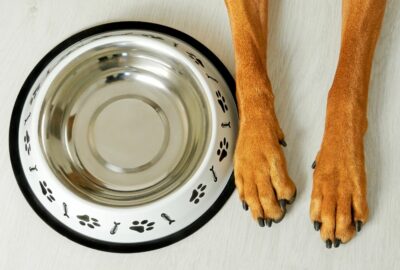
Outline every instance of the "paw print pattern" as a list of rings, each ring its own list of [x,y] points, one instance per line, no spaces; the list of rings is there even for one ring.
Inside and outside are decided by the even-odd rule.
[[[150,231],[150,230],[154,229],[155,222],[150,222],[147,220],[142,220],[141,222],[137,221],[133,221],[132,224],[134,225],[130,227],[130,229],[140,233],[142,233],[146,231]]]
[[[219,161],[221,162],[227,155],[227,150],[229,146],[228,142],[224,136],[223,140],[220,141],[219,149],[217,150],[217,154],[219,157]]]
[[[55,201],[55,199],[53,195],[51,194],[53,194],[52,190],[48,187],[46,182],[44,181],[39,181],[40,186],[42,191],[42,194],[47,197],[47,199],[51,202]]]
[[[99,221],[95,218],[91,218],[87,215],[77,215],[77,217],[79,220],[79,224],[83,225],[81,226],[85,226],[85,225],[92,229],[94,229],[96,225],[96,227],[100,227]]]
[[[223,97],[219,90],[216,91],[217,100],[219,104],[220,105],[223,112],[226,113],[224,112],[228,111],[228,106],[227,108],[226,102],[224,96]]]
[[[30,105],[32,105],[32,104],[35,99],[40,88],[40,85],[38,86],[37,87],[32,94],[32,96],[30,100]],[[49,71],[46,73],[49,74]]]
[[[26,135],[24,136],[25,150],[28,154],[29,155],[30,155],[31,149],[30,141],[30,137],[28,131],[26,131]]]
[[[205,194],[205,192],[204,192],[207,186],[202,184],[200,184],[197,188],[193,190],[190,200],[190,202],[195,202],[193,203],[198,204],[200,200]]]
[[[195,63],[204,68],[204,66],[203,62],[192,53],[191,52],[187,52],[188,56],[193,59]]]

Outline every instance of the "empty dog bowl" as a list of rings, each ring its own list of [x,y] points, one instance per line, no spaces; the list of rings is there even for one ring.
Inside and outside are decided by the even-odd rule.
[[[174,29],[154,24],[138,22],[121,22],[98,26],[78,33],[60,44],[44,57],[28,77],[16,101],[10,125],[10,152],[13,169],[21,189],[34,210],[54,229],[71,239],[87,246],[108,251],[129,252],[148,250],[168,245],[190,234],[207,222],[222,206],[233,190],[233,159],[238,123],[238,117],[234,97],[234,80],[216,56],[194,39]]]

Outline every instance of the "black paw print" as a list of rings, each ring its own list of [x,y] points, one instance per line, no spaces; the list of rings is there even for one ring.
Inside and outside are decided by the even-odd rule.
[[[225,102],[226,102],[224,96],[223,97],[219,90],[217,90],[216,93],[216,95],[218,99],[217,99],[219,104],[221,107],[223,112],[226,113],[224,112],[228,111],[228,108]]]
[[[190,202],[194,202],[195,204],[199,203],[201,197],[202,198],[205,194],[204,190],[205,190],[207,186],[202,184],[200,184],[197,188],[193,190],[190,200]]]
[[[220,146],[218,150],[217,149],[217,154],[219,157],[219,161],[221,162],[227,155],[227,150],[229,146],[228,142],[225,137],[224,137],[222,141],[220,141]]]
[[[85,225],[94,230],[95,226],[100,227],[99,221],[95,218],[91,218],[87,215],[77,215],[77,217],[80,221],[79,222],[82,226],[86,226]]]
[[[25,150],[28,154],[29,155],[30,155],[31,149],[30,141],[30,137],[28,131],[26,131],[26,135],[24,136]]]
[[[135,226],[131,226],[130,229],[140,233],[144,233],[143,232],[152,230],[154,228],[155,222],[148,222],[148,220],[142,220],[141,222],[137,221],[133,221],[132,224]]]
[[[53,195],[51,194],[53,193],[51,189],[47,187],[47,183],[44,181],[39,181],[42,192],[42,194],[46,196],[49,201],[51,202],[55,201],[55,199]]]

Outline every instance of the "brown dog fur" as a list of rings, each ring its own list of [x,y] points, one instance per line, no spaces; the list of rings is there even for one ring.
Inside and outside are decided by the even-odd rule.
[[[367,128],[367,107],[368,87],[373,55],[384,15],[386,0],[343,0],[342,37],[339,61],[334,80],[328,96],[325,130],[320,150],[316,159],[310,210],[311,219],[328,247],[348,242],[354,234],[368,219],[368,209],[366,195],[366,178],[364,158],[363,138]],[[287,172],[286,162],[280,144],[285,145],[284,136],[277,119],[274,108],[274,98],[266,67],[268,7],[268,0],[225,0],[230,20],[235,51],[237,95],[240,124],[238,138],[234,154],[235,182],[241,199],[244,203],[244,207],[249,206],[253,216],[261,226],[271,225],[271,221],[279,222],[284,216],[286,211],[286,203],[292,203],[296,194],[296,189]]]

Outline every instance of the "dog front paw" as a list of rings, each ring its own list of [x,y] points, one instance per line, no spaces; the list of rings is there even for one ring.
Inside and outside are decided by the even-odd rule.
[[[286,145],[283,139],[281,131],[275,117],[269,117],[273,114],[266,114],[261,117],[254,117],[240,123],[240,128],[234,156],[235,180],[236,185],[245,210],[250,207],[253,218],[257,220],[260,226],[271,226],[273,222],[277,223],[281,221],[285,215],[286,211],[286,205],[294,201],[296,193],[296,187],[288,175],[287,171],[286,162],[280,145]]]
[[[341,243],[345,243],[352,239],[356,231],[360,231],[363,224],[367,221],[368,215],[368,209],[366,195],[366,176],[364,164],[363,142],[362,136],[358,135],[347,134],[343,131],[336,130],[325,134],[321,148],[313,165],[315,169],[313,179],[313,188],[310,209],[310,215],[316,231],[320,230],[320,234],[323,241],[325,241],[327,248],[338,247]]]

